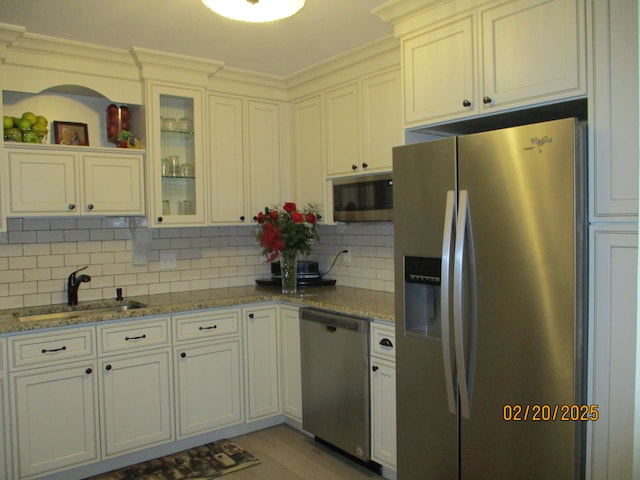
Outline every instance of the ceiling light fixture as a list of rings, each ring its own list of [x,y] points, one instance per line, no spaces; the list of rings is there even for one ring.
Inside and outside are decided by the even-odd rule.
[[[297,13],[305,5],[305,0],[202,0],[205,5],[215,13],[231,19],[255,23],[262,22],[271,22],[289,17]]]

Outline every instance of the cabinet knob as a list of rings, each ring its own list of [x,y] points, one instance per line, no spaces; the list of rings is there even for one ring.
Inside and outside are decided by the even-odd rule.
[[[376,372],[379,368],[378,366],[374,365],[372,367],[372,371]]]
[[[180,355],[181,358],[186,358],[187,355],[186,352],[181,352]]]
[[[88,204],[87,208],[89,209],[87,210],[92,210],[94,209],[94,205],[92,204]]]
[[[245,216],[243,215],[241,216],[240,217],[240,221],[245,221]]]
[[[257,216],[253,216],[253,220],[256,221],[257,221]]]
[[[364,169],[368,168],[368,164],[367,163],[363,163],[362,166]]]
[[[110,371],[112,369],[112,365],[111,364],[107,364],[105,367],[105,370]]]
[[[92,373],[92,368],[87,368],[85,371],[86,374],[88,375]]]
[[[358,168],[356,164],[352,164],[352,170],[354,170],[354,171],[358,169],[356,168]]]
[[[491,97],[485,96],[483,98],[483,104],[487,105],[488,104],[492,103],[492,101]]]
[[[163,219],[163,217],[159,216],[161,217],[157,217],[157,221],[158,223],[162,223]]]
[[[254,314],[253,313],[249,313],[248,316],[251,320],[252,319],[254,318]]]
[[[68,210],[74,210],[76,208],[75,204],[69,204],[68,206]]]
[[[463,107],[467,107],[471,106],[471,102],[467,99],[464,99],[462,103]]]

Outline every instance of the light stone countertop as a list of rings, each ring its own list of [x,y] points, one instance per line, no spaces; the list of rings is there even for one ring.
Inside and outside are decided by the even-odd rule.
[[[281,302],[293,305],[319,308],[335,312],[363,317],[394,324],[394,293],[340,286],[300,287],[297,294],[281,294],[280,287],[262,286],[242,286],[225,288],[144,296],[128,297],[124,300],[133,300],[146,304],[144,308],[113,312],[104,312],[72,318],[67,318],[43,321],[21,321],[16,318],[26,313],[36,313],[44,307],[29,307],[20,309],[0,310],[0,334],[9,334],[33,330],[92,323],[108,320],[143,317],[238,305],[245,305],[266,302]]]

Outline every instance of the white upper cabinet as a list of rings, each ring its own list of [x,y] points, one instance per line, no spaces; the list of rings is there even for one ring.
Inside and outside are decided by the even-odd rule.
[[[327,125],[327,147],[328,175],[333,176],[347,175],[357,172],[360,167],[361,149],[359,139],[361,135],[360,131],[359,110],[359,91],[357,82],[328,91],[326,95]]]
[[[585,61],[584,2],[573,0],[520,0],[500,3],[479,10],[480,63],[482,74],[482,108],[488,110],[494,107],[508,107],[512,105],[532,104],[571,97],[586,95],[585,72]]]
[[[242,98],[217,95],[208,96],[210,173],[209,177],[210,197],[210,220],[211,224],[228,223],[239,223],[249,219],[245,197],[245,173],[243,103]]]
[[[281,190],[283,153],[286,149],[281,138],[282,126],[282,108],[280,103],[231,96],[215,95],[208,96],[210,173],[209,177],[208,194],[211,206],[209,222],[214,225],[229,224],[246,224],[251,222],[254,216],[266,206],[281,204]]]
[[[144,215],[144,162],[143,155],[129,153],[128,149],[115,149],[86,150],[84,146],[72,149],[40,147],[23,147],[7,148],[8,216],[24,216],[131,215]]]
[[[635,221],[638,215],[638,152],[639,116],[638,101],[639,91],[638,68],[638,3],[632,1],[594,0],[593,5],[594,30],[593,35],[593,79],[590,83],[589,121],[590,140],[594,143],[588,147],[592,162],[589,175],[591,196],[590,212],[592,221],[614,220],[619,221]]]
[[[586,96],[586,62],[585,15],[583,2],[572,0],[517,0],[491,2],[475,8],[469,8],[469,2],[458,1],[439,3],[418,14],[396,22],[396,33],[402,40],[405,128],[416,127],[494,112]]]
[[[350,83],[327,91],[325,97],[326,110],[327,154],[327,175],[334,177],[390,171],[392,167],[392,147],[403,144],[403,136],[401,116],[401,103],[400,74],[398,68],[362,78]]]
[[[280,105],[276,103],[253,100],[247,100],[248,167],[249,185],[248,196],[249,200],[250,216],[249,220],[266,206],[281,205],[281,165],[283,148],[281,142],[281,118]]]
[[[157,227],[166,226],[195,226],[204,224],[206,217],[205,189],[206,165],[204,159],[204,89],[197,87],[176,87],[171,85],[152,82],[148,84],[147,93],[148,111],[147,115],[148,129],[151,139],[148,155],[150,193],[150,224]]]
[[[294,159],[296,167],[296,199],[300,207],[312,203],[317,204],[323,217],[326,215],[326,165],[324,159],[324,145],[322,107],[321,95],[315,95],[293,103],[293,141]]]
[[[402,128],[401,77],[399,69],[384,72],[366,77],[361,81],[362,103],[362,151],[363,155],[362,164],[364,173],[371,173],[392,170],[392,148],[404,144],[404,137]]]
[[[473,110],[472,105],[476,105],[477,91],[477,79],[474,56],[474,15],[470,14],[443,24],[437,27],[406,39],[402,42],[402,50],[404,66],[404,93],[405,115],[405,125],[419,124],[432,119],[458,115],[464,115]]]

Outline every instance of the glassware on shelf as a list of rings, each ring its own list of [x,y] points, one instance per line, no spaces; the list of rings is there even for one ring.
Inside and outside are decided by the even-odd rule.
[[[171,164],[168,158],[169,157],[163,157],[161,161],[161,173],[162,177],[166,177],[171,175],[170,174]]]
[[[185,177],[194,177],[195,173],[195,169],[193,164],[187,163],[185,163],[180,166],[180,176]]]
[[[189,200],[179,201],[179,214],[182,215],[190,215],[195,213],[193,201]]]
[[[180,176],[180,160],[179,156],[176,155],[172,155],[168,157],[169,159],[169,176]]]
[[[184,117],[178,121],[177,126],[177,131],[186,133],[190,133],[193,132],[193,122],[190,118]]]
[[[162,122],[162,129],[166,131],[176,131],[177,129],[178,123],[176,119],[171,117],[167,118],[164,118]]]

